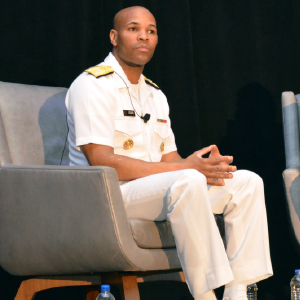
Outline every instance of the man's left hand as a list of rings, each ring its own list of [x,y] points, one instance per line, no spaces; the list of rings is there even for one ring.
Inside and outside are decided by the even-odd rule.
[[[212,149],[210,153],[209,157],[217,157],[221,156],[221,155],[217,146],[216,145],[212,145]],[[215,181],[219,182],[224,183],[224,179],[212,179]],[[230,162],[222,162],[219,164],[226,164],[228,165],[232,163],[233,161],[233,160]]]

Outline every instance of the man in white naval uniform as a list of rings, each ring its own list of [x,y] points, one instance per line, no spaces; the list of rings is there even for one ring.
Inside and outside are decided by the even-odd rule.
[[[158,39],[155,17],[144,7],[130,7],[119,12],[114,19],[114,28],[109,32],[113,50],[102,64],[84,71],[71,85],[66,100],[68,111],[70,158],[72,165],[99,165],[114,167],[118,174],[126,212],[129,218],[139,218],[149,220],[169,220],[174,234],[178,254],[190,291],[196,300],[216,298],[212,290],[225,284],[224,299],[235,300],[246,300],[246,285],[265,279],[273,274],[270,259],[266,213],[265,209],[263,185],[261,178],[250,171],[237,171],[235,166],[230,165],[233,159],[231,156],[222,156],[215,145],[204,148],[184,159],[178,154],[170,124],[168,103],[165,96],[155,84],[142,75],[144,65],[152,58]],[[212,213],[220,213],[224,215],[227,248],[225,249]],[[208,159],[202,156],[210,153]]]

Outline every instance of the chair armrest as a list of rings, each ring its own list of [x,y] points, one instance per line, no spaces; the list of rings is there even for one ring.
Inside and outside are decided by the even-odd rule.
[[[284,184],[286,193],[287,204],[292,234],[295,238],[294,240],[299,252],[300,248],[300,173],[298,169],[286,169],[283,173]]]
[[[118,228],[120,226],[130,233],[129,227],[117,176],[115,169],[104,167],[37,166],[10,165],[3,165],[0,170],[0,265],[13,275],[41,275],[82,273],[118,270],[133,270],[132,265],[124,258],[120,244]],[[118,212],[118,225],[116,225],[115,211]]]
[[[282,107],[283,119],[284,139],[285,143],[286,163],[286,167],[289,169],[298,169],[300,166],[300,155],[299,151],[300,147],[299,142],[299,126],[298,122],[299,118],[298,113],[298,107],[296,99],[292,92],[283,92],[282,95]]]

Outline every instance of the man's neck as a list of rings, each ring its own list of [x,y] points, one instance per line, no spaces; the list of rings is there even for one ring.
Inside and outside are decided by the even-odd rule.
[[[116,59],[119,63],[127,77],[129,81],[133,84],[137,84],[143,71],[144,67],[145,66],[131,66],[122,61],[118,56],[114,55]]]

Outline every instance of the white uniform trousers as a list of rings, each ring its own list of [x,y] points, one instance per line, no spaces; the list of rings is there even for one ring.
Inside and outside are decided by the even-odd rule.
[[[267,221],[264,197],[263,183],[260,177],[254,173],[242,170],[233,173],[233,179],[226,179],[224,187],[208,186],[204,175],[195,170],[189,169],[158,174],[131,181],[120,186],[123,195],[125,208],[128,218],[135,218],[160,221],[169,219],[175,240],[178,254],[190,291],[195,299],[200,298],[200,295],[225,284],[234,285],[239,283],[250,284],[266,278],[273,274],[270,260]],[[225,248],[214,218],[213,213],[224,215],[227,248]]]

